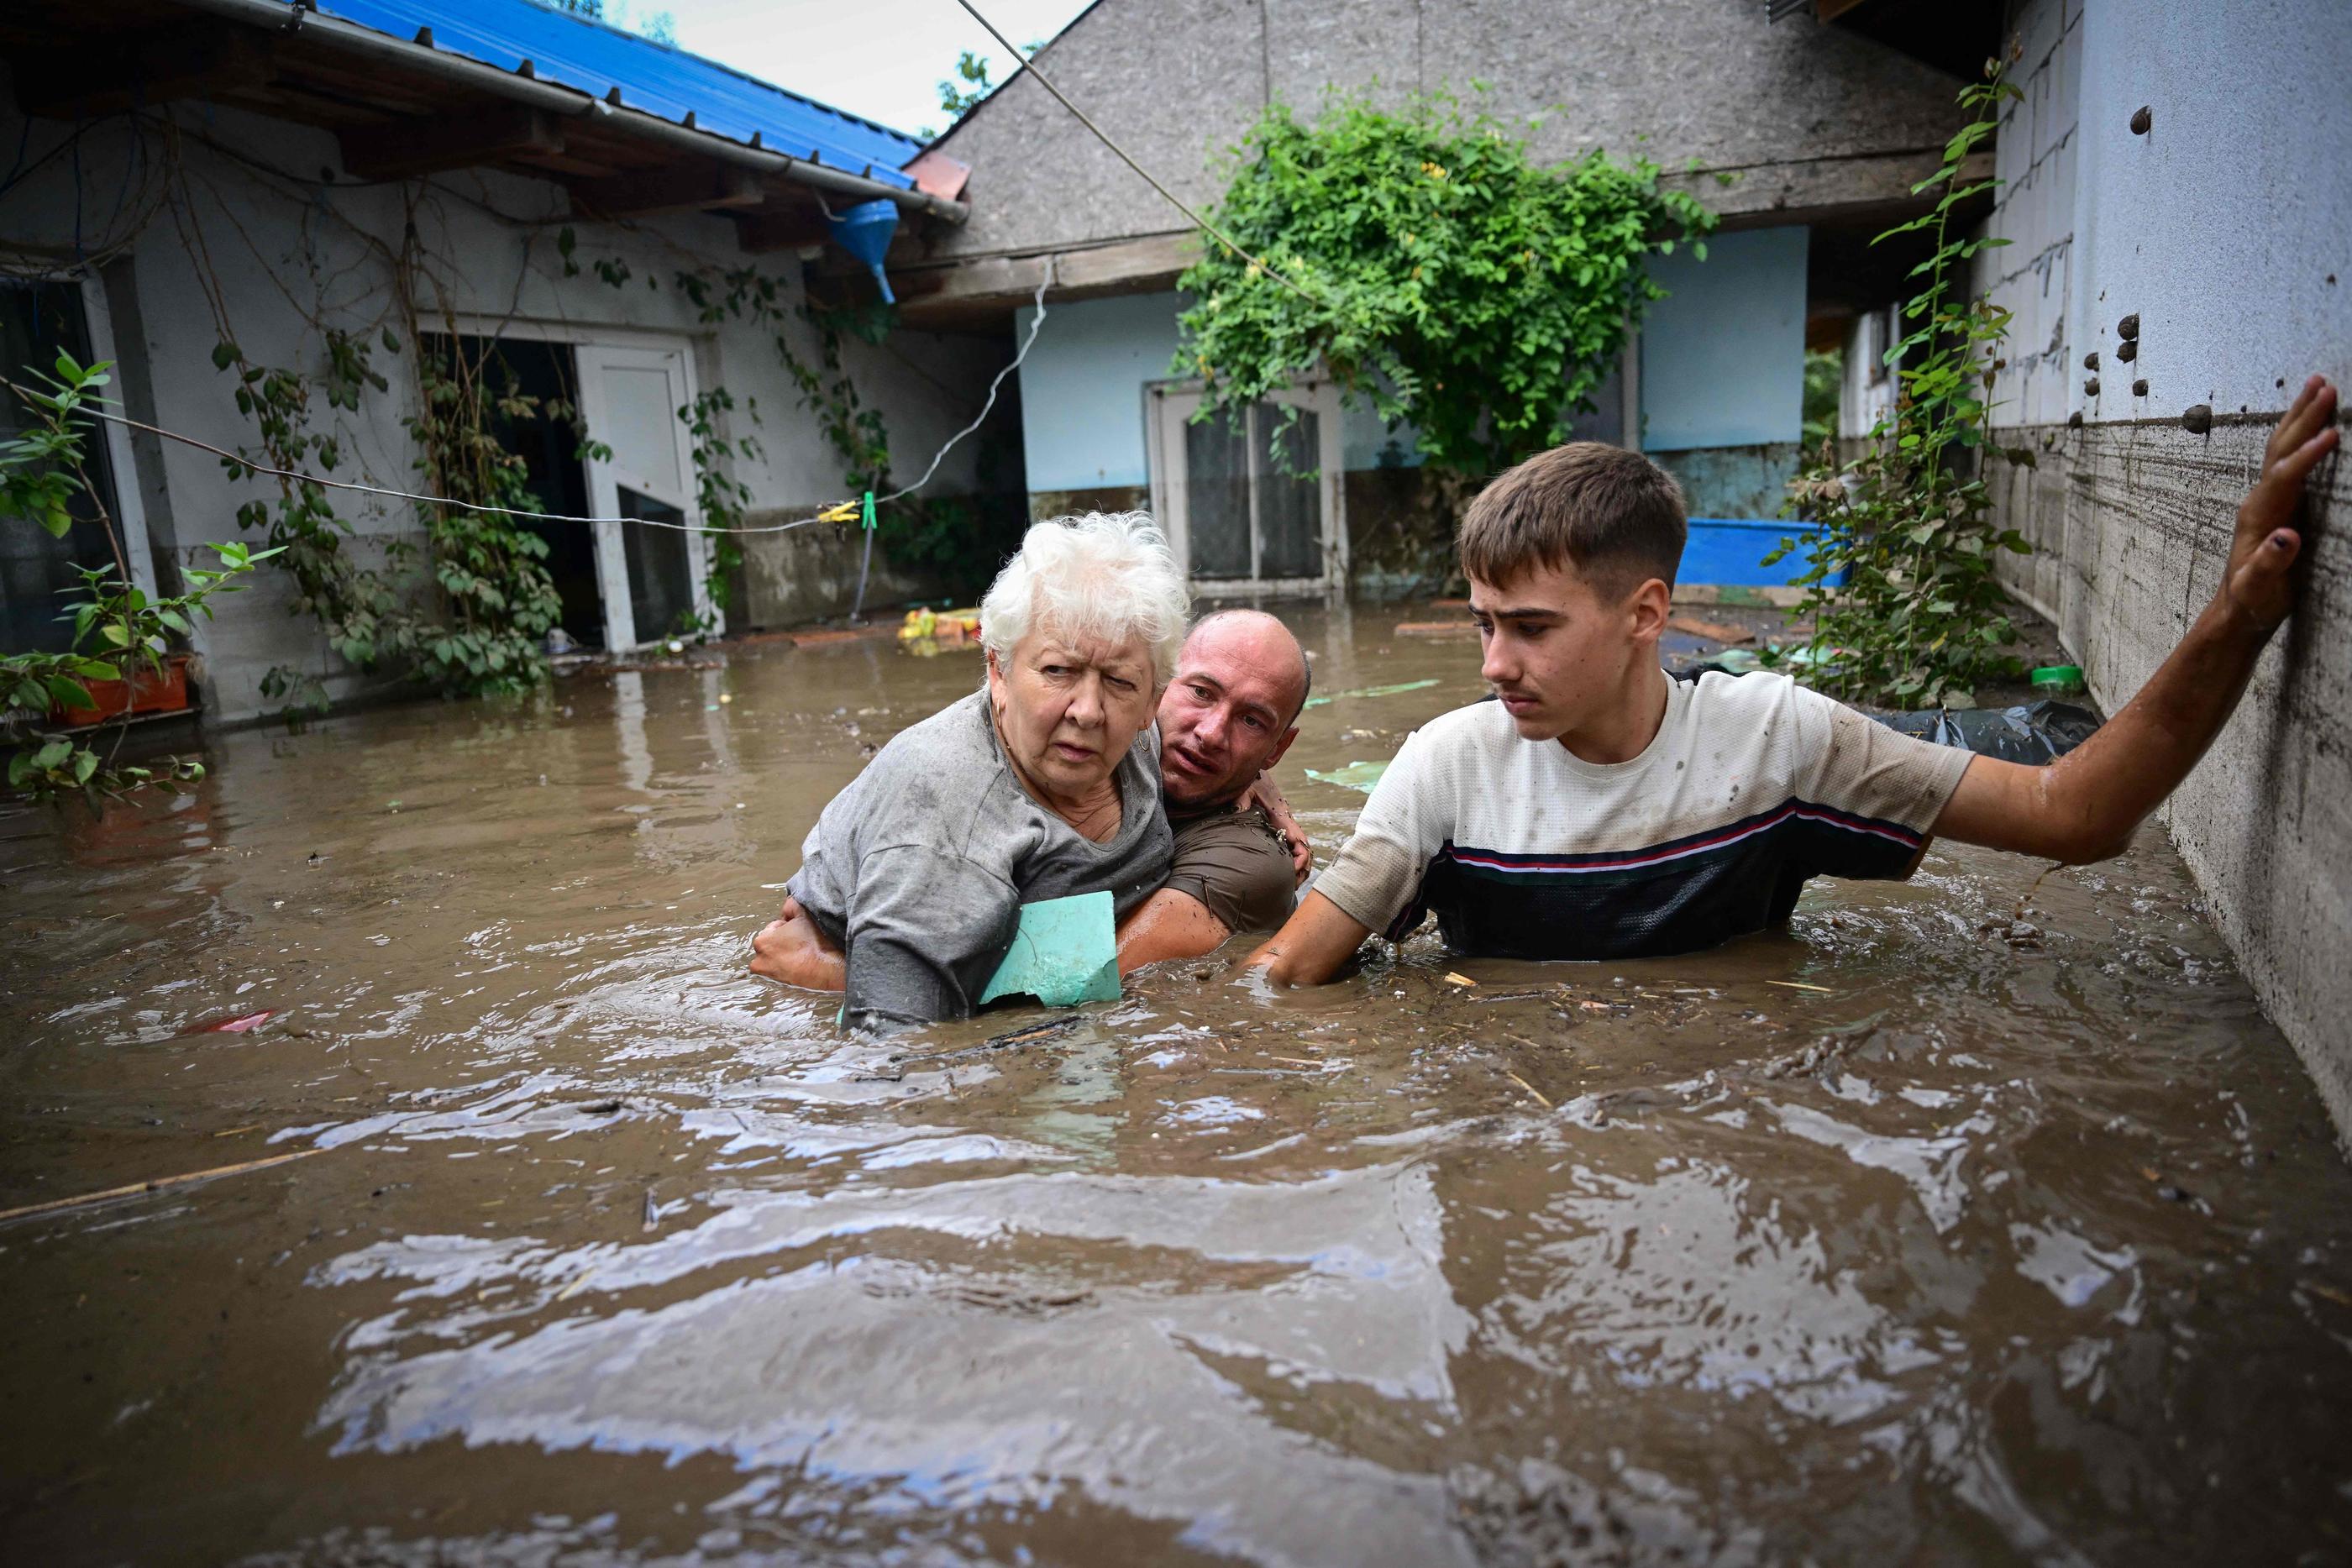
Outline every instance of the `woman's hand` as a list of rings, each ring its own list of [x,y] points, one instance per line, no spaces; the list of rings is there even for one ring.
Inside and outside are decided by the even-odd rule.
[[[788,985],[814,990],[839,992],[845,989],[845,964],[842,953],[828,943],[794,899],[788,895],[776,920],[765,926],[753,939],[754,956],[750,967],[751,973]]]
[[[1262,772],[1236,801],[1234,810],[1245,811],[1254,808],[1265,810],[1287,848],[1292,858],[1295,882],[1304,882],[1313,866],[1312,852],[1306,831],[1269,773]]]

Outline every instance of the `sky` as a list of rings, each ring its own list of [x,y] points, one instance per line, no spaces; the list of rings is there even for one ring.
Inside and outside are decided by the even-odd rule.
[[[961,51],[969,47],[991,59],[991,81],[1003,82],[1013,64],[955,0],[633,0],[625,24],[641,26],[648,16],[668,12],[678,46],[808,97],[910,134],[944,129],[950,119],[940,108],[938,81],[951,75]],[[1088,0],[973,0],[980,9],[1018,46],[1048,40],[1085,9]]]

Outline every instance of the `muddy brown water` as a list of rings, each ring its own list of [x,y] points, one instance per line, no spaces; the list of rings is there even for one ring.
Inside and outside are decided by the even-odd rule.
[[[1168,966],[1038,1039],[986,1043],[1047,1015],[1018,1009],[886,1046],[837,1037],[830,1005],[746,977],[741,960],[821,804],[887,735],[971,688],[977,658],[862,643],[737,648],[718,667],[583,674],[509,707],[419,705],[215,741],[201,789],[103,822],[16,807],[0,822],[6,932],[0,1207],[302,1149],[304,1160],[0,1228],[0,1535],[23,1563],[1266,1562],[2340,1562],[2352,1544],[2352,1179],[2293,1051],[2260,1012],[2159,831],[2109,865],[2043,880],[2035,863],[1941,847],[1910,885],[1814,883],[1788,930],[1676,960],[1554,967],[1448,958],[1425,936],[1328,990],[1267,1001],[1203,964]],[[1470,644],[1394,638],[1398,611],[1299,612],[1325,693],[1433,678],[1434,686],[1317,706],[1282,774],[1327,856],[1361,798],[1302,774],[1386,757],[1416,722],[1479,694]],[[250,1033],[183,1031],[268,1009]]]

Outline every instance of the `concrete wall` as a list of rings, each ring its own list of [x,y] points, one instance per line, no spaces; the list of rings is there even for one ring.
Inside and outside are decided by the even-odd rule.
[[[690,348],[699,386],[723,385],[761,418],[734,417],[731,434],[756,435],[763,453],[733,466],[770,517],[801,516],[842,496],[842,463],[800,401],[765,331],[752,327],[707,328],[669,280],[678,269],[745,260],[726,220],[693,216],[619,225],[576,225],[581,275],[567,277],[554,240],[565,197],[550,183],[471,172],[418,184],[321,184],[315,172],[341,166],[330,135],[193,102],[174,109],[196,134],[181,141],[177,220],[163,204],[169,165],[153,140],[138,151],[122,119],[87,127],[79,159],[53,158],[8,195],[5,238],[18,265],[38,255],[72,272],[78,227],[82,257],[100,260],[121,366],[116,386],[135,416],[231,450],[257,446],[257,433],[234,406],[235,383],[209,357],[225,329],[255,362],[320,376],[326,357],[320,323],[374,334],[400,322],[387,256],[413,221],[423,264],[417,305],[429,330],[444,311],[500,322],[520,335],[647,334]],[[199,631],[208,717],[236,720],[272,707],[258,690],[265,671],[283,664],[317,675],[335,700],[358,695],[385,680],[348,667],[326,648],[314,616],[293,611],[291,579],[266,566]],[[879,347],[851,341],[845,357],[864,403],[882,411],[907,476],[980,407],[986,382],[1009,350],[989,340],[899,333]],[[230,482],[213,455],[144,435],[133,441],[134,467],[152,543],[167,561],[207,563],[202,541],[236,537],[236,507],[276,493],[269,482]],[[363,394],[356,413],[313,402],[314,423],[341,444],[339,476],[415,489],[416,455],[402,423],[416,399],[412,348],[376,356],[392,390]],[[808,530],[752,540],[744,606],[755,622],[806,617],[838,598],[803,580],[825,556]],[[407,503],[339,496],[355,558],[373,565],[390,546],[420,544],[423,535]],[[935,489],[969,488],[980,440],[1010,440],[1005,420],[949,456]],[[27,163],[64,140],[72,126],[34,121]],[[625,261],[633,279],[614,289],[585,268],[594,257]],[[0,97],[0,140],[16,146],[23,122]],[[798,264],[772,268],[797,297]],[[795,319],[786,329],[813,357],[810,331]]]
[[[1190,302],[1177,292],[1160,292],[1049,304],[1044,327],[1019,373],[1024,454],[1033,516],[1044,517],[1077,510],[1149,506],[1146,386],[1176,378],[1172,361],[1180,340],[1176,317]],[[1342,407],[1342,462],[1349,472],[1420,464],[1409,423],[1391,432],[1368,405]],[[1017,313],[1013,341],[1025,340],[1035,312],[1025,306]]]
[[[1991,224],[2014,244],[1987,254],[1983,282],[2021,312],[2020,348],[1999,390],[2019,417],[2005,439],[2042,449],[2036,469],[1997,472],[2004,510],[2042,553],[2011,568],[2013,584],[2055,620],[2105,706],[2119,706],[2151,673],[2216,587],[2235,514],[2279,411],[2307,373],[2352,381],[2352,118],[2343,107],[2352,67],[2352,9],[2328,0],[2210,8],[2187,26],[2178,12],[2111,0],[2035,0],[2018,13],[2027,101],[2005,121],[2001,163],[2016,176]],[[2167,810],[2169,829],[2264,1005],[2299,1049],[2347,1136],[2352,1118],[2352,540],[2343,528],[2352,479],[2340,457],[2320,470],[2306,549],[2310,571],[2300,611],[2265,654],[2236,716]],[[2138,359],[2118,362],[2117,319],[2140,317]],[[2189,434],[2179,415],[2196,402],[2216,411],[2210,434]],[[2099,394],[2084,392],[2082,355],[2100,352]],[[2134,135],[2128,121],[2145,105],[2153,118],[2148,134]]]
[[[1169,379],[1178,341],[1177,315],[1188,303],[1172,291],[1048,305],[1046,321],[1019,373],[1027,483],[1031,492],[1089,490],[1111,486],[1148,486],[1144,385]],[[1034,311],[1024,307],[1015,320],[1015,341],[1026,337]]]
[[[1808,231],[1800,225],[1721,234],[1708,240],[1704,261],[1689,246],[1651,262],[1650,274],[1669,294],[1651,308],[1640,333],[1641,446],[1681,478],[1693,517],[1771,517],[1797,462],[1802,416]]]
[[[1473,92],[1496,117],[1527,129],[1535,155],[1549,162],[1603,146],[1622,157],[1637,152],[1675,171],[1695,157],[1708,168],[1744,172],[1734,186],[1699,185],[1712,205],[1763,211],[1790,193],[1776,171],[1799,166],[1818,180],[1859,159],[1938,147],[1949,133],[1952,79],[1860,38],[1804,21],[1770,26],[1754,0],[1588,0],[1570,10],[1507,0],[1101,0],[1050,44],[1038,61],[1107,132],[1196,206],[1213,201],[1223,188],[1222,155],[1276,99],[1311,116],[1328,86],[1375,88],[1390,100],[1413,88]],[[1186,228],[1186,222],[1026,76],[1016,76],[942,141],[943,151],[972,166],[973,220],[961,230],[938,236],[934,256],[1027,253]]]

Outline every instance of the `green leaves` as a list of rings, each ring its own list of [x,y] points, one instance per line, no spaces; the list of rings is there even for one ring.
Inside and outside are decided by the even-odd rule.
[[[1913,329],[1885,357],[1897,369],[1904,392],[1895,409],[1870,434],[1864,455],[1841,467],[1830,442],[1791,483],[1783,516],[1812,521],[1818,528],[1803,600],[1793,613],[1815,620],[1814,658],[1802,667],[1806,678],[1840,695],[1906,706],[1972,702],[1980,685],[2019,674],[2019,662],[2004,651],[2015,634],[1992,563],[1997,553],[2031,549],[2015,530],[1997,528],[1981,466],[1992,455],[1990,388],[2011,313],[1959,294],[1961,271],[1970,257],[2005,240],[1950,238],[1949,219],[1960,204],[1994,183],[1962,179],[1964,163],[1995,130],[1987,110],[2017,94],[1996,76],[1960,93],[1960,103],[1980,116],[1947,142],[1943,168],[1914,191],[1943,190],[1934,208],[1878,237],[1923,233],[1932,240],[1929,256],[1912,270],[1920,290],[1902,309]]]
[[[1360,96],[1335,94],[1311,128],[1277,104],[1242,142],[1216,219],[1246,249],[1263,256],[1297,288],[1286,287],[1216,245],[1180,282],[1200,302],[1183,315],[1175,372],[1201,377],[1213,407],[1251,402],[1320,363],[1391,424],[1410,420],[1426,461],[1458,472],[1488,471],[1559,440],[1622,350],[1629,326],[1660,293],[1643,271],[1643,257],[1711,228],[1713,219],[1687,194],[1660,190],[1653,164],[1617,165],[1598,152],[1558,169],[1539,169],[1496,122],[1443,95],[1416,97],[1391,112]]]

